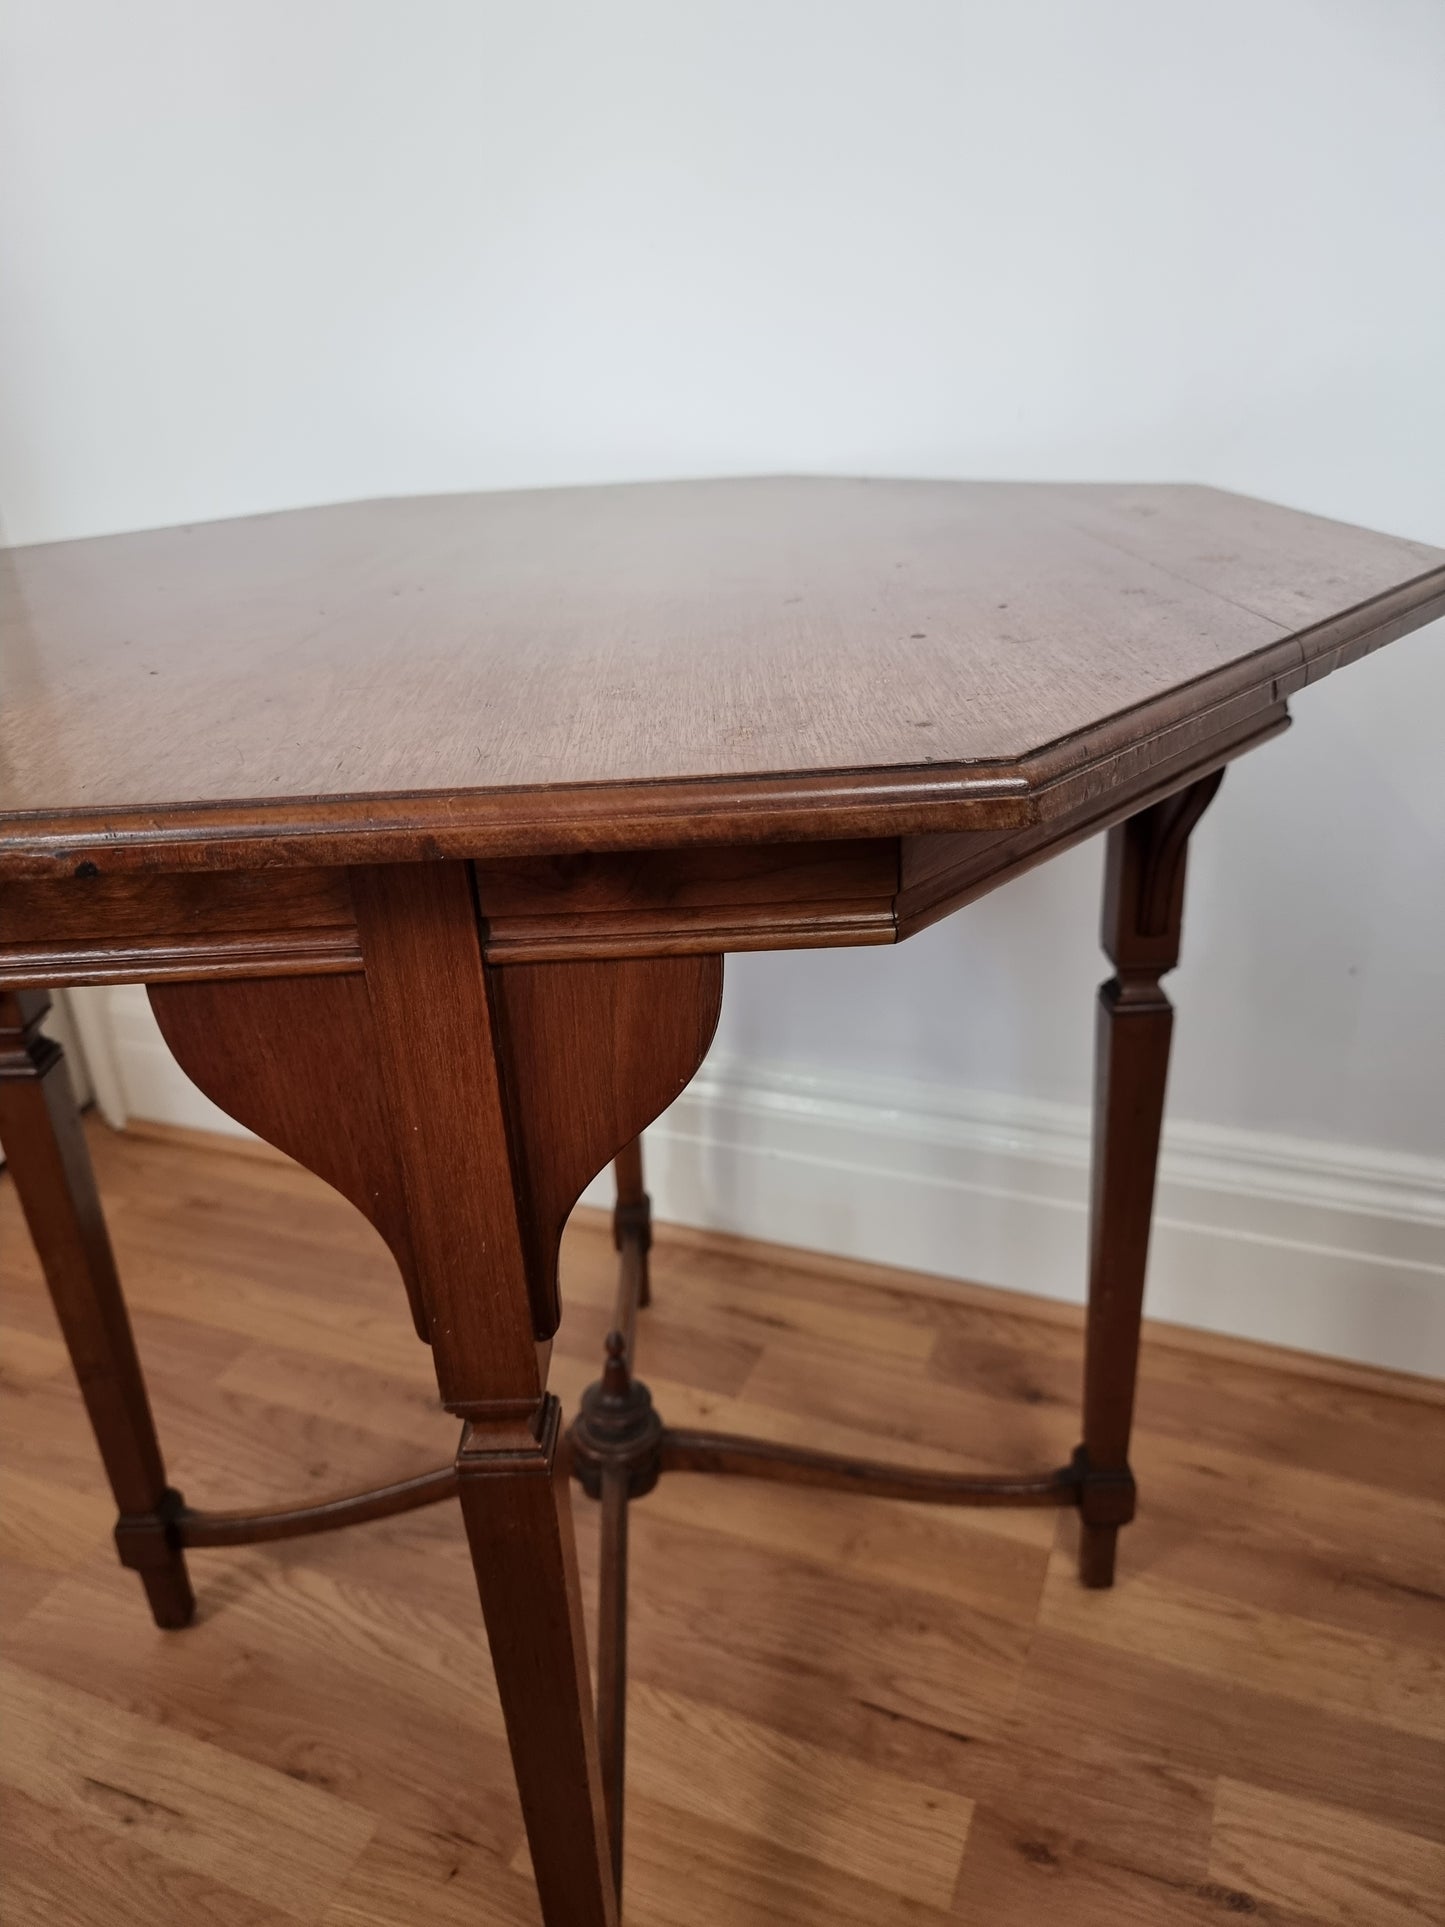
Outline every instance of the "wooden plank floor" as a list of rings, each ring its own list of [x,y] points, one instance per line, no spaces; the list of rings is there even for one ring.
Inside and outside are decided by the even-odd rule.
[[[841,1927],[1196,1927],[1242,1916],[1287,1927],[1392,1927],[1445,1920],[1445,1411],[1440,1388],[1160,1330],[1148,1342],[1136,1459],[1145,1497],[1112,1594],[1084,1594],[1072,1578],[1073,1520],[1049,1513],[949,1512],[673,1475],[635,1509],[628,1927],[840,1922]],[[0,1810],[5,1927],[521,1927],[538,1919],[462,1532],[452,1506],[277,1548],[193,1554],[201,1619],[183,1634],[158,1634],[107,1543],[112,1509],[8,1181],[0,1180],[3,1317]],[[295,1501],[444,1462],[454,1443],[383,1248],[354,1212],[293,1166],[231,1149],[115,1136],[95,1126],[91,1138],[176,1483],[206,1506]],[[663,1235],[640,1363],[668,1417],[992,1470],[1054,1464],[1075,1443],[1078,1317],[1048,1304],[685,1234]],[[595,1221],[569,1233],[555,1381],[569,1404],[594,1369],[613,1283],[610,1242]],[[580,1541],[590,1597],[597,1520],[582,1501]]]

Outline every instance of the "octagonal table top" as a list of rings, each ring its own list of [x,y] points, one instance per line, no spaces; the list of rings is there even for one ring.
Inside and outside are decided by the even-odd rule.
[[[772,478],[577,488],[370,501],[0,552],[0,871],[35,874],[103,853],[108,867],[200,866],[577,848],[1016,825],[1044,817],[1062,777],[1106,783],[1212,719],[1274,704],[1307,681],[1445,611],[1445,551],[1202,487]]]

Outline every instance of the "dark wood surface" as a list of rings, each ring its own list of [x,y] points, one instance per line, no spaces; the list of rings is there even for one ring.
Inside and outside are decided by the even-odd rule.
[[[1083,1437],[1078,1459],[1082,1470],[1080,1572],[1085,1585],[1103,1589],[1113,1584],[1118,1529],[1134,1517],[1136,1490],[1129,1459],[1143,1302],[1174,1012],[1160,979],[1180,962],[1188,842],[1221,783],[1217,771],[1111,830],[1106,855],[1101,942],[1116,972],[1100,989],[1096,1020]]]
[[[1080,1512],[1079,1569],[1083,1585],[1096,1591],[1113,1587],[1118,1530],[1135,1516],[1136,1490],[1130,1453],[1148,1250],[1172,1028],[1172,1008],[1160,981],[1179,961],[1189,840],[1223,780],[1219,768],[1112,829],[1107,847],[1102,939],[1116,972],[1100,991],[1096,1054],[1088,1299],[1082,1438],[1067,1465],[1047,1472],[961,1475],[703,1428],[667,1426],[636,1368],[636,1337],[644,1274],[630,1258],[643,1233],[622,1199],[644,1193],[640,1146],[632,1144],[618,1166],[619,1291],[601,1377],[585,1390],[568,1438],[574,1477],[602,1504],[597,1719],[613,1871],[622,1892],[629,1587],[628,1512],[630,1498],[651,1494],[665,1471],[761,1479],[866,1497],[956,1506],[1073,1505]]]
[[[122,1514],[117,1536],[165,1624],[189,1612],[183,1545],[255,1540],[263,1515],[195,1513],[167,1488],[72,1105],[35,1023],[35,985],[144,980],[170,1046],[204,1091],[364,1210],[398,1259],[446,1408],[468,1422],[453,1470],[268,1515],[274,1536],[381,1515],[457,1491],[467,1528],[542,1905],[549,1927],[614,1927],[616,1899],[551,1366],[561,1225],[587,1178],[624,1151],[618,1233],[631,1306],[646,1274],[646,1199],[630,1142],[688,1081],[713,1033],[725,949],[897,940],[1094,831],[1111,827],[1106,941],[1117,967],[1102,1023],[1084,1446],[1063,1474],[957,1480],[980,1498],[1078,1499],[1086,1581],[1109,1583],[1116,1527],[1133,1512],[1128,1453],[1139,1309],[1170,1020],[1158,978],[1177,958],[1186,839],[1224,764],[1284,728],[1292,690],[1445,609],[1445,557],[1421,547],[1201,490],[782,481],[676,485],[361,505],[12,553],[0,560],[6,587],[0,750],[0,1118]],[[835,1481],[839,1465],[691,1426],[676,1433],[682,1463]],[[907,1477],[848,1454],[854,1485]],[[616,1831],[621,1725],[607,1732]],[[616,1494],[609,1563],[626,1566]]]
[[[1188,745],[1096,790],[1081,779],[1057,786],[1054,817],[1019,828],[902,836],[567,854],[473,863],[483,953],[488,965],[712,956],[724,951],[893,944],[1042,862],[1270,739],[1289,724],[1284,704],[1238,717],[1229,706],[1187,735]],[[291,979],[363,972],[362,940],[348,871],[295,869],[174,874],[102,874],[0,882],[0,979],[16,987],[144,980],[157,987],[200,979]]]
[[[50,1004],[42,992],[0,992],[0,1142],[44,1275],[119,1514],[115,1537],[122,1560],[139,1571],[157,1624],[175,1629],[190,1622],[195,1602],[184,1558],[165,1527],[179,1501],[168,1485],[161,1451],[63,1051],[40,1028]]]
[[[651,1229],[637,1132],[686,1085],[710,1043],[722,992],[721,957],[695,954],[499,964],[486,958],[487,870],[452,861],[357,870],[347,879],[359,972],[154,983],[150,996],[176,1057],[204,1089],[342,1192],[396,1243],[419,1333],[431,1343],[444,1405],[469,1420],[453,1468],[282,1511],[197,1512],[166,1487],[113,1267],[108,1289],[119,1332],[83,1305],[71,1339],[81,1377],[132,1384],[125,1410],[92,1412],[106,1463],[143,1427],[153,1460],[150,1496],[120,1519],[120,1547],[143,1572],[185,1585],[183,1548],[259,1543],[374,1520],[455,1496],[462,1502],[544,1915],[550,1927],[615,1927],[622,1874],[628,1632],[628,1499],[651,1492],[663,1470],[714,1473],[951,1506],[1078,1506],[1082,1578],[1089,1587],[1112,1586],[1117,1530],[1135,1511],[1129,1452],[1146,1255],[1172,1017],[1159,978],[1178,961],[1188,840],[1222,779],[1216,768],[1112,830],[1106,871],[1103,942],[1117,968],[1101,999],[1083,1443],[1059,1470],[958,1474],[690,1426],[667,1428],[630,1364]],[[585,1391],[565,1449],[559,1451],[560,1405],[546,1383],[560,1310],[556,1263],[563,1225],[586,1179],[610,1156],[619,1155],[619,1294],[602,1377]],[[566,1484],[568,1467],[603,1505],[598,1705],[593,1717]],[[22,1157],[18,1179],[49,1253],[83,1241],[87,1217],[98,1219],[88,1167],[38,1183]],[[0,1071],[28,1090],[52,1066],[35,1030],[43,999],[32,991],[4,999],[14,1041]],[[615,864],[579,877],[613,904],[620,888]],[[57,1086],[61,1132],[81,1144],[75,1108]],[[729,891],[758,873],[724,870]],[[51,1285],[66,1307],[64,1268]]]
[[[1184,749],[1226,703],[1244,720],[1329,668],[1445,610],[1445,552],[1203,488],[778,479],[444,497],[359,504],[9,551],[0,558],[4,692],[0,721],[0,872],[338,862],[1020,826],[1078,800],[1057,785],[1080,776],[1095,790]]]
[[[552,1337],[560,1316],[556,1257],[567,1218],[583,1190],[603,1165],[676,1100],[695,1074],[712,1040],[721,1007],[724,960],[715,955],[511,968],[493,973],[494,999],[500,1033],[512,1138],[530,1191],[526,1230],[538,1337]]]
[[[406,1287],[418,1336],[427,1338],[427,1313],[417,1275],[405,1188],[391,1133],[373,1010],[365,979],[359,974],[345,978],[269,977],[228,982],[225,995],[217,995],[215,981],[159,981],[150,986],[150,1004],[169,1049],[194,1082],[213,1093],[228,1115],[269,1143],[312,1168],[370,1219],[393,1252]]]
[[[1094,792],[1085,787],[1051,820],[1016,829],[880,838],[562,855],[472,864],[484,958],[491,965],[718,955],[720,951],[889,944],[899,941],[1049,858],[1265,742],[1289,724],[1283,703],[1239,721],[1219,722],[1186,749]],[[128,873],[0,882],[0,980],[17,987],[144,980],[159,989],[190,981],[291,979],[363,972],[362,941],[349,873],[322,869],[159,875]],[[234,1023],[246,998],[260,992],[237,992]],[[322,1069],[322,1082],[354,1071]]]
[[[365,1209],[410,1270],[417,1327],[430,1341],[443,1404],[467,1421],[450,1486],[444,1474],[315,1509],[292,1508],[278,1532],[356,1521],[457,1492],[468,1533],[545,1916],[550,1927],[614,1927],[616,1898],[576,1581],[565,1455],[558,1455],[558,1401],[546,1390],[550,1343],[558,1322],[557,1251],[566,1217],[586,1181],[679,1094],[707,1050],[720,1005],[722,970],[719,956],[488,966],[469,865],[444,862],[354,870],[349,881],[363,974],[154,983],[150,998],[177,1059],[207,1093]],[[182,1541],[200,1544],[266,1536],[252,1513],[232,1522],[181,1524]]]

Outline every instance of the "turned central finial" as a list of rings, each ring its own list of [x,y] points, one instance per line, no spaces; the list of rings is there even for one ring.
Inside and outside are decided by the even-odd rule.
[[[605,1359],[602,1383],[603,1397],[627,1398],[631,1389],[631,1379],[627,1356],[627,1340],[623,1331],[614,1329],[608,1333],[605,1342]]]

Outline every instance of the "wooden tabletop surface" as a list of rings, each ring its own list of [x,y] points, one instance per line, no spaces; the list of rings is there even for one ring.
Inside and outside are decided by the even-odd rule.
[[[569,489],[378,501],[12,550],[0,556],[0,868],[61,861],[75,836],[112,836],[118,859],[145,863],[166,840],[204,848],[264,825],[270,862],[286,836],[397,833],[396,855],[421,855],[415,798],[482,833],[506,819],[508,848],[568,847],[557,826],[571,799],[596,820],[597,786],[621,786],[633,815],[667,817],[683,842],[705,816],[787,793],[826,835],[829,799],[873,795],[883,818],[919,797],[954,799],[957,827],[1028,820],[1028,804],[1064,771],[1110,760],[1226,701],[1269,700],[1445,609],[1445,552],[1205,488],[777,478]],[[545,801],[518,816],[519,795]]]

